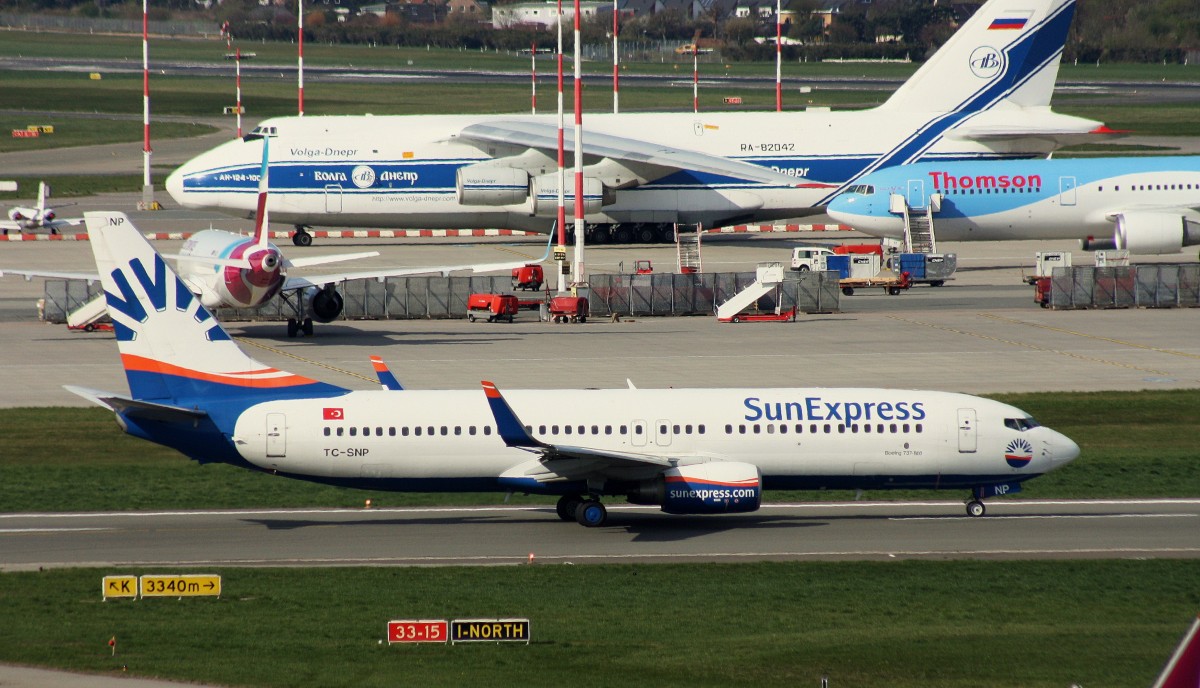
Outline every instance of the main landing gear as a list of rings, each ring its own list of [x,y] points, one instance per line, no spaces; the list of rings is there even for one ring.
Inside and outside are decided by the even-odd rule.
[[[292,238],[294,245],[301,247],[311,246],[313,239],[312,235],[307,231],[309,227],[301,225],[296,225]]]
[[[589,496],[566,495],[559,499],[556,505],[556,512],[561,520],[568,521],[573,520],[586,527],[599,527],[605,525],[607,518],[607,510],[597,497]]]

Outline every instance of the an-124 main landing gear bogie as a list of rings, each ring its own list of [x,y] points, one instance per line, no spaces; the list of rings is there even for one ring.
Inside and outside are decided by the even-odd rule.
[[[300,225],[296,225],[292,238],[293,244],[300,247],[312,246],[313,238],[312,234],[308,231],[311,227]]]

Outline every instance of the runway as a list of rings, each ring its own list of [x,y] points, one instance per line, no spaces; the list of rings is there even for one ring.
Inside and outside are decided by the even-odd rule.
[[[1176,500],[1050,501],[991,500],[985,518],[967,518],[960,501],[770,504],[754,514],[700,517],[667,516],[650,507],[612,506],[608,525],[597,530],[559,521],[550,507],[497,507],[143,512],[87,514],[0,514],[0,570],[9,571],[56,567],[196,567],[512,565],[551,564],[931,559],[976,559],[1193,558],[1200,556],[1200,499]]]

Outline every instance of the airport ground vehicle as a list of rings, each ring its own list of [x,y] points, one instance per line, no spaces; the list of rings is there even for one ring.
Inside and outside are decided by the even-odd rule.
[[[796,317],[796,310],[794,307],[786,311],[782,311],[763,313],[740,313],[731,317],[727,322],[733,323],[748,322],[778,322],[795,321]]]
[[[801,246],[793,248],[791,259],[791,270],[803,272],[813,270],[817,271],[826,269],[822,258],[836,254],[834,251],[824,246]]]
[[[654,271],[651,260],[635,260],[635,274],[653,274]]]
[[[550,299],[548,311],[552,321],[563,323],[572,322],[585,323],[589,312],[589,303],[587,298],[575,296],[556,296]]]
[[[517,289],[533,291],[540,289],[544,281],[544,271],[540,264],[527,264],[518,268],[513,268],[511,277],[512,281],[512,288]]]
[[[1048,308],[1049,306],[1051,287],[1051,277],[1039,277],[1031,281],[1035,289],[1034,298],[1035,302],[1039,304],[1042,308]]]
[[[856,289],[876,287],[882,288],[890,295],[898,295],[903,291],[909,289],[912,285],[911,275],[905,271],[896,276],[880,274],[873,277],[851,278],[846,278],[839,281],[842,293],[847,296],[854,295]]]
[[[511,323],[519,309],[518,299],[514,295],[477,293],[469,295],[467,320],[473,322],[478,318],[485,318],[487,322],[506,320]]]

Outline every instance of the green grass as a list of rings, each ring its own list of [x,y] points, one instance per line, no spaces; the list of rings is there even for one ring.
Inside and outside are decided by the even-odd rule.
[[[6,180],[12,180],[18,182],[18,191],[14,192],[0,191],[0,202],[8,201],[32,204],[36,201],[38,182],[45,181],[52,186],[53,196],[47,203],[53,208],[64,204],[63,199],[92,196],[104,193],[141,192],[143,178],[141,174],[127,175],[73,175],[51,176],[5,176]],[[152,166],[152,181],[156,188],[163,188],[167,170],[159,172],[157,166]],[[70,215],[71,211],[67,210],[65,214]]]
[[[136,141],[141,141],[143,134],[143,125],[140,119],[114,119],[102,116],[82,117],[59,114],[49,116],[0,114],[0,153]],[[156,121],[151,121],[151,141],[199,136],[214,132],[216,128],[205,124]],[[53,125],[54,134],[44,134],[36,138],[11,138],[10,131],[14,129],[25,129],[30,125]],[[18,80],[5,79],[0,71],[0,88],[17,85]]]
[[[1200,561],[1153,561],[802,563],[328,569],[205,569],[223,575],[223,598],[101,602],[100,578],[117,570],[64,570],[0,574],[0,661],[140,677],[153,676],[226,685],[325,686],[559,685],[584,681],[590,685],[815,686],[824,674],[833,686],[887,686],[895,688],[1058,687],[1073,685],[1140,688],[1149,685],[1200,606]],[[494,617],[529,617],[533,644],[400,647],[380,643],[388,619]],[[107,644],[117,638],[115,658]]]
[[[492,504],[501,501],[500,493],[464,494],[374,493],[311,484],[218,464],[199,465],[168,449],[120,433],[110,412],[96,408],[40,408],[0,410],[0,469],[6,477],[0,484],[0,512],[255,507],[359,506],[369,497],[377,506],[413,506],[433,504]],[[1027,483],[1019,498],[1200,497],[1200,447],[1193,441],[1200,431],[1195,409],[1200,407],[1200,390],[1144,392],[1006,395],[999,398],[1034,414],[1039,421],[1074,438],[1082,448],[1082,456],[1067,467]],[[850,499],[849,491],[766,493],[767,499],[777,501]],[[957,492],[869,492],[870,499],[950,499],[966,496]],[[551,504],[552,498],[513,496],[513,504]]]

